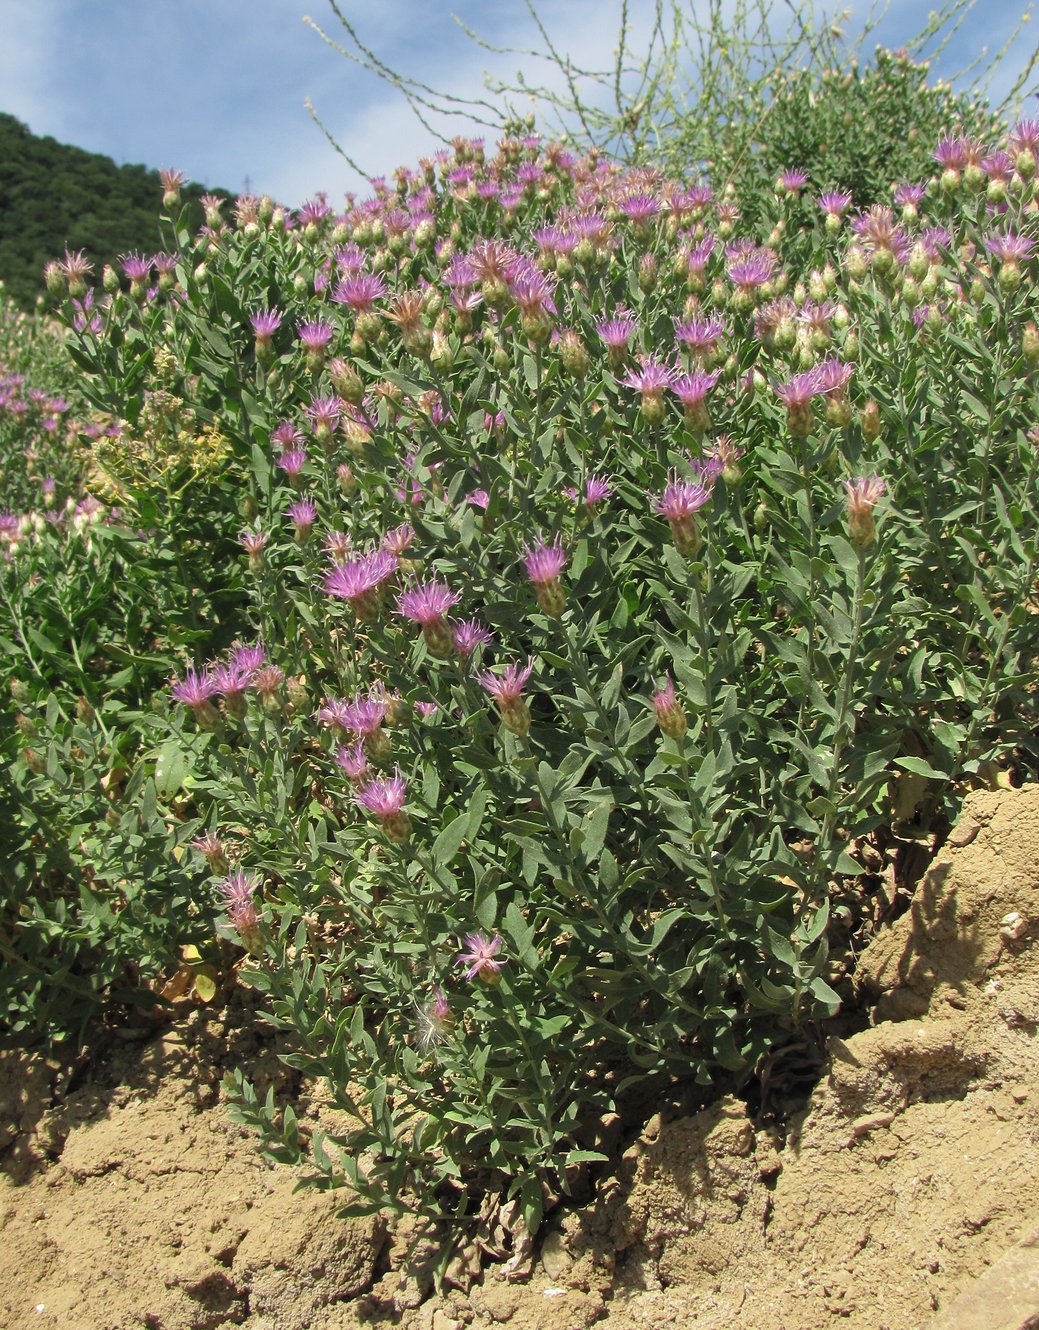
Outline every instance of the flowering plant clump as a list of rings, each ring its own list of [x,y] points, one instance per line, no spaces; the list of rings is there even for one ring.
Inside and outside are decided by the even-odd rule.
[[[456,144],[337,210],[321,199],[296,213],[251,198],[195,235],[171,215],[174,285],[136,294],[132,274],[97,293],[83,327],[72,295],[63,309],[95,402],[136,429],[146,405],[124,387],[156,365],[191,396],[192,429],[218,421],[227,450],[226,484],[176,585],[188,603],[208,561],[226,578],[224,633],[182,639],[137,757],[124,817],[150,802],[168,816],[170,862],[194,883],[194,908],[241,956],[239,974],[265,995],[270,1020],[298,1035],[294,1066],[325,1077],[351,1125],[311,1141],[309,1161],[327,1185],[346,1178],[362,1207],[412,1207],[449,1222],[507,1200],[515,1240],[602,1161],[608,1123],[651,1083],[740,1081],[799,1024],[834,1012],[850,990],[831,902],[840,895],[843,919],[873,920],[878,890],[865,868],[909,832],[939,835],[963,790],[1006,766],[1030,771],[1035,760],[1037,347],[1033,316],[1037,255],[989,239],[1035,233],[1034,173],[995,158],[1003,195],[989,210],[987,178],[946,183],[945,150],[912,204],[837,205],[829,179],[807,235],[787,245],[779,221],[807,188],[797,161],[741,223],[738,197],[548,143],[532,133]],[[284,1154],[300,1148],[297,1133],[239,1081],[240,1110]],[[180,767],[175,803],[157,777],[161,754]],[[1006,142],[1012,161],[1032,132],[1025,121]]]

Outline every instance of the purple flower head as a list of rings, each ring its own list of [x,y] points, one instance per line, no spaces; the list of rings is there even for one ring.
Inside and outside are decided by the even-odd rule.
[[[695,276],[702,276],[709,260],[715,249],[715,239],[709,234],[703,237],[697,244],[690,249],[687,259],[687,265],[690,273]]]
[[[808,174],[801,169],[790,169],[782,172],[778,177],[777,184],[780,189],[789,193],[797,193],[808,181]]]
[[[238,541],[250,556],[258,556],[262,554],[270,539],[269,533],[246,531],[239,534]]]
[[[532,547],[524,546],[524,562],[528,577],[534,584],[545,584],[555,581],[567,563],[567,555],[562,545],[561,537],[557,536],[555,543],[550,546],[540,537]]]
[[[146,281],[150,275],[152,263],[150,258],[131,253],[132,254],[120,256],[120,263],[125,277],[132,281]]]
[[[699,353],[712,350],[726,331],[725,323],[718,317],[697,318],[684,322],[675,324],[675,340],[687,346],[693,351]]]
[[[291,422],[286,420],[279,423],[270,434],[271,443],[281,449],[294,448],[303,441],[303,435]]]
[[[839,191],[831,191],[819,195],[817,201],[819,208],[826,214],[841,217],[849,207],[852,201],[852,196],[849,192]]]
[[[705,372],[697,370],[674,379],[670,387],[685,407],[696,406],[703,402],[707,394],[717,383],[720,377],[720,371]]]
[[[940,140],[933,154],[933,159],[945,170],[962,170],[968,163],[970,153],[968,140],[963,137],[952,137],[948,136]]]
[[[868,477],[859,477],[843,481],[847,494],[847,503],[850,512],[860,512],[873,508],[886,489],[885,481],[880,477],[875,475]]]
[[[1039,156],[1039,119],[1023,119],[1017,123],[1009,136],[1008,143],[1009,151],[1015,155],[1026,152]]]
[[[280,327],[282,320],[282,315],[278,311],[269,309],[257,313],[251,316],[250,320],[255,336],[262,339],[269,339]]]
[[[995,233],[985,239],[985,246],[989,253],[1002,262],[1016,263],[1030,256],[1035,243],[1032,237],[1010,231],[1001,233]]]
[[[290,506],[287,511],[287,515],[299,532],[310,530],[317,518],[318,514],[317,506],[309,499],[303,499]]]
[[[338,566],[325,576],[324,587],[327,594],[346,600],[355,605],[391,578],[397,570],[398,560],[396,555],[388,551],[377,551],[360,557]]]
[[[424,626],[440,623],[447,611],[461,599],[460,593],[452,592],[447,584],[434,579],[426,583],[421,583],[401,593],[397,602],[398,613]]]
[[[302,345],[310,352],[317,352],[324,351],[328,346],[334,334],[334,326],[328,323],[318,320],[303,321],[297,325],[298,338]]]
[[[420,719],[429,719],[438,712],[440,708],[437,703],[430,701],[422,701],[420,700],[413,703],[413,709]]]
[[[490,504],[490,496],[486,490],[474,490],[466,498],[466,503],[481,510],[486,511]]]
[[[477,681],[500,705],[507,706],[518,701],[522,694],[523,690],[533,671],[533,658],[524,667],[514,664],[508,665],[500,676],[492,674],[488,671],[476,676]]]
[[[838,360],[834,357],[828,357],[817,366],[814,371],[816,376],[817,390],[819,394],[829,396],[833,395],[840,396],[854,374],[854,367]]]
[[[998,149],[984,158],[981,163],[981,167],[990,180],[1008,183],[1014,175],[1015,164],[1009,153]]]
[[[300,475],[307,460],[307,453],[301,449],[290,449],[283,452],[278,459],[277,464],[278,468],[282,470],[291,478]]]
[[[619,314],[612,319],[604,321],[596,325],[596,331],[610,350],[625,350],[637,326],[635,316],[626,314]]]
[[[901,208],[909,206],[916,208],[924,198],[927,188],[921,184],[900,183],[895,189],[893,197],[895,205]]]
[[[331,296],[333,301],[346,305],[357,313],[367,312],[372,309],[376,301],[387,294],[387,287],[381,276],[360,272],[346,278],[337,285]]]
[[[673,369],[647,358],[637,368],[630,371],[619,382],[624,386],[638,390],[644,396],[659,396],[663,391],[671,386],[675,373]]]
[[[803,407],[814,397],[825,391],[820,381],[819,367],[796,374],[785,384],[773,384],[773,389],[777,396],[789,407]]]
[[[171,695],[175,700],[193,708],[200,707],[211,699],[218,692],[218,686],[211,672],[200,673],[192,668],[186,670],[184,680],[176,681],[171,685]]]
[[[254,671],[232,662],[214,666],[211,672],[211,677],[215,692],[229,698],[240,697],[249,686]]]
[[[266,652],[262,645],[258,644],[244,645],[235,648],[232,653],[231,661],[234,666],[245,670],[251,674],[260,668],[266,660]]]
[[[415,536],[415,530],[410,523],[405,522],[387,532],[384,536],[381,543],[381,549],[398,556],[404,553],[411,545]]]
[[[229,920],[232,925],[243,938],[255,933],[258,923],[258,916],[253,898],[259,886],[259,881],[256,877],[248,875],[239,868],[231,872],[218,884],[217,888]]]
[[[556,283],[545,274],[537,270],[532,269],[521,273],[510,281],[509,286],[510,293],[524,316],[535,316],[544,312],[555,314],[556,310],[552,298]]]
[[[563,491],[573,503],[582,502],[588,509],[592,509],[599,503],[610,497],[612,489],[607,478],[592,475],[587,481],[583,498],[576,488],[568,487]]]
[[[398,767],[391,778],[373,778],[355,791],[354,798],[357,805],[382,820],[391,819],[402,812],[406,798],[407,784]]]
[[[330,212],[330,208],[324,195],[319,194],[314,199],[306,201],[297,212],[298,222],[302,225],[313,223],[320,223]]]
[[[750,292],[769,281],[775,268],[775,256],[772,251],[765,249],[758,249],[744,257],[733,260],[727,265],[727,274],[735,286],[745,292]]]
[[[453,643],[456,653],[463,659],[469,659],[478,647],[488,645],[493,639],[493,635],[475,619],[460,621],[454,626],[453,635]]]
[[[324,429],[330,431],[334,430],[339,423],[342,416],[344,404],[338,396],[333,395],[313,399],[306,409],[305,413],[315,433],[319,430]]]
[[[478,978],[487,983],[498,982],[504,961],[497,959],[503,941],[498,934],[489,939],[482,932],[463,936],[463,950],[459,955],[455,963],[464,967],[463,978],[470,980]]]
[[[663,516],[670,524],[681,524],[685,522],[709,502],[712,492],[711,484],[680,478],[677,471],[673,469],[669,472],[669,480],[662,495],[652,501],[653,510]]]
[[[658,215],[661,210],[661,201],[653,195],[643,192],[639,192],[625,196],[618,204],[619,210],[625,218],[637,223],[646,223]]]
[[[368,772],[368,761],[363,742],[359,742],[351,746],[339,745],[336,754],[336,763],[344,772],[351,781],[358,781]]]

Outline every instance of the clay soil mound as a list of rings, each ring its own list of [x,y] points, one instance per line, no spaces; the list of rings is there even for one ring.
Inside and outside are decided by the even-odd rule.
[[[977,1323],[950,1308],[1039,1219],[1039,788],[972,795],[948,844],[919,886],[910,911],[873,941],[860,959],[856,978],[875,1023],[845,1040],[831,1039],[825,1075],[783,1141],[754,1125],[741,1101],[725,1099],[695,1116],[651,1121],[590,1205],[550,1224],[528,1282],[510,1284],[492,1267],[479,1287],[438,1297],[402,1262],[403,1239],[376,1220],[338,1220],[334,1194],[293,1191],[294,1176],[260,1161],[248,1136],[229,1122],[218,1085],[224,1067],[244,1064],[253,1077],[297,1094],[301,1116],[322,1111],[278,1066],[274,1044],[233,1005],[220,1014],[198,1009],[156,1040],[118,1040],[104,1060],[77,1070],[11,1052],[0,1064],[0,1326],[7,1330],[205,1330],[232,1323],[253,1330],[331,1330],[380,1325],[426,1330],[505,1324],[512,1330],[574,1330],[591,1325],[758,1330],[913,1330],[923,1326],[1022,1326],[1028,1319],[989,1302]]]

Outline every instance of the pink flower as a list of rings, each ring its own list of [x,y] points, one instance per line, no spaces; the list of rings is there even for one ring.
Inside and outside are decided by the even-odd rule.
[[[377,594],[382,585],[392,577],[398,566],[398,557],[388,551],[377,551],[339,565],[326,575],[323,585],[326,593],[349,602],[356,615],[364,621],[371,621],[377,608]]]
[[[259,880],[239,869],[231,871],[218,886],[217,890],[222,899],[229,921],[249,948],[253,949],[259,940],[258,931],[259,917],[255,906],[254,897],[259,885]]]
[[[368,764],[366,751],[361,741],[350,747],[341,744],[337,749],[336,762],[351,781],[358,781],[368,772]]]
[[[533,671],[533,660],[531,657],[525,667],[514,664],[507,666],[501,676],[496,676],[488,671],[476,676],[477,682],[502,706],[513,704],[520,700],[523,689]]]
[[[456,624],[453,633],[453,643],[456,653],[464,660],[468,660],[479,646],[488,645],[493,639],[492,634],[474,619],[469,619]]]
[[[561,542],[561,538],[557,536],[555,543],[549,547],[541,537],[533,547],[524,547],[525,554],[524,561],[528,576],[534,584],[543,585],[556,581],[567,561],[567,556]]]
[[[488,939],[482,932],[464,936],[463,941],[464,950],[457,956],[456,964],[465,966],[463,977],[470,980],[478,978],[487,983],[492,984],[498,982],[504,961],[496,959],[503,943],[501,937],[496,935]]]
[[[420,583],[401,593],[397,602],[398,611],[403,615],[424,626],[441,622],[446,612],[461,599],[460,593],[452,592],[446,584],[435,579],[427,583]]]
[[[403,810],[407,791],[407,785],[398,767],[391,778],[373,778],[355,790],[354,798],[357,805],[378,818],[388,839],[397,844],[404,844],[410,836],[410,822],[407,815]]]

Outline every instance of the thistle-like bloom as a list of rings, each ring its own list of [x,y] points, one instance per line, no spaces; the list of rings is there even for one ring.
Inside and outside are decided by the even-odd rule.
[[[265,549],[270,539],[269,533],[261,532],[245,531],[239,535],[238,542],[247,552],[249,570],[256,571],[263,565]]]
[[[454,626],[453,635],[453,645],[455,651],[461,659],[468,660],[479,646],[488,645],[493,639],[493,635],[475,619],[460,621]]]
[[[254,899],[260,881],[239,869],[230,872],[218,886],[217,890],[222,899],[229,921],[238,933],[242,941],[250,951],[255,951],[259,944],[259,918]]]
[[[343,414],[344,402],[337,396],[332,395],[313,399],[306,409],[305,413],[317,438],[325,441],[338,425]]]
[[[567,563],[567,555],[562,544],[561,537],[557,537],[553,545],[547,545],[542,537],[532,546],[524,546],[524,563],[528,576],[535,587],[539,606],[549,617],[559,617],[564,607],[564,596],[558,577]]]
[[[359,782],[368,772],[368,757],[363,742],[358,742],[351,746],[339,745],[336,754],[336,763],[344,772],[351,782]]]
[[[304,436],[291,421],[285,420],[279,423],[271,433],[270,438],[271,443],[283,451],[297,448],[304,442]]]
[[[280,704],[277,696],[283,686],[285,679],[284,671],[278,666],[270,664],[262,666],[252,675],[251,685],[257,695],[264,710],[273,713],[279,710]]]
[[[339,565],[326,575],[324,586],[326,593],[349,602],[356,616],[363,622],[373,622],[378,610],[380,589],[396,572],[398,565],[398,557],[388,551],[376,551]]]
[[[664,416],[663,392],[670,387],[675,376],[675,370],[646,357],[636,369],[632,370],[618,381],[623,385],[639,391],[641,398],[641,408],[645,419],[651,423],[658,423]]]
[[[224,842],[214,833],[210,831],[193,839],[190,843],[191,847],[200,853],[205,857],[211,873],[215,875],[222,875],[227,873],[229,867]]]
[[[886,488],[884,480],[876,475],[868,477],[863,476],[843,481],[847,494],[846,502],[848,518],[849,539],[860,548],[866,548],[875,538],[874,507]]]
[[[557,536],[555,543],[548,546],[542,537],[532,546],[524,547],[525,554],[524,561],[527,573],[531,581],[537,584],[549,583],[556,580],[567,562],[567,555],[562,545],[561,538]]]
[[[603,321],[596,325],[597,332],[611,352],[623,353],[627,348],[637,326],[637,321],[633,315],[619,314],[612,319]]]
[[[288,449],[279,456],[276,466],[285,473],[292,483],[298,480],[307,461],[307,453],[302,449]]]
[[[444,583],[434,579],[429,582],[418,584],[402,592],[397,601],[398,612],[422,626],[423,637],[429,650],[435,655],[446,656],[451,653],[453,646],[452,633],[444,618],[447,611],[461,599],[460,593],[454,592]]]
[[[653,696],[652,702],[659,729],[667,736],[679,740],[685,735],[687,728],[686,716],[679,702],[670,676],[665,675],[663,682]]]
[[[485,983],[494,984],[499,981],[504,961],[497,958],[502,945],[502,939],[498,934],[488,939],[482,932],[463,936],[463,950],[459,955],[455,963],[465,967],[463,977],[469,980],[478,978]]]
[[[687,423],[697,432],[701,434],[710,428],[711,420],[705,404],[706,396],[716,385],[720,377],[720,371],[705,372],[699,369],[675,378],[670,386],[683,405]]]
[[[346,559],[352,547],[352,541],[349,534],[338,530],[332,530],[326,533],[323,544],[323,548],[332,558],[334,562],[341,563]]]
[[[442,988],[438,986],[432,990],[432,999],[426,1006],[418,1008],[418,1041],[420,1048],[424,1051],[441,1042],[445,1039],[453,1023],[453,1018],[447,997]]]
[[[675,338],[677,342],[689,348],[692,353],[700,357],[713,350],[726,331],[724,321],[715,316],[692,319],[675,325]]]
[[[781,192],[790,195],[797,194],[808,181],[808,174],[801,169],[788,169],[781,173],[777,179],[777,189]]]
[[[367,313],[372,310],[376,301],[388,294],[385,282],[381,276],[359,272],[339,282],[331,296],[333,301],[346,305],[357,313]]]
[[[133,284],[144,284],[151,274],[151,259],[134,253],[121,256],[119,261],[125,277]]]
[[[832,217],[839,220],[850,206],[853,197],[849,192],[839,191],[831,191],[819,195],[817,201],[819,208],[826,214],[828,218]]]
[[[985,239],[985,249],[1003,263],[1016,264],[1029,257],[1034,247],[1035,242],[1032,237],[1014,232],[993,233]]]
[[[575,503],[582,502],[587,509],[591,510],[599,503],[610,497],[613,491],[608,478],[592,475],[587,479],[583,498],[576,488],[568,487],[563,491],[571,501]]]
[[[403,810],[407,791],[407,785],[398,767],[391,778],[373,778],[357,788],[354,793],[355,802],[362,808],[379,819],[384,832],[394,844],[404,845],[410,837],[410,820]]]
[[[319,320],[310,320],[302,322],[297,325],[297,333],[300,342],[309,353],[319,355],[325,351],[331,341],[335,331],[333,325]]]
[[[513,733],[521,737],[529,733],[531,713],[521,693],[533,670],[532,657],[525,668],[515,664],[507,666],[500,676],[485,672],[476,676],[476,680],[497,703],[500,709],[503,725]]]
[[[186,672],[183,680],[175,680],[171,686],[171,696],[176,700],[191,708],[200,726],[205,729],[213,729],[220,720],[211,700],[219,689],[210,671],[202,674],[190,667]]]
[[[222,695],[225,713],[240,719],[246,714],[245,691],[249,687],[254,671],[231,662],[216,665],[212,668],[211,676],[216,694]]]
[[[290,506],[287,511],[287,515],[294,525],[296,538],[301,543],[308,539],[318,515],[317,507],[311,500],[303,499]]]
[[[713,477],[708,480],[706,470],[699,482],[680,478],[676,470],[669,473],[669,480],[662,495],[652,501],[652,509],[668,520],[676,547],[685,557],[694,557],[699,550],[702,540],[695,514],[710,501],[712,490]]]
[[[413,542],[415,535],[414,527],[409,523],[405,522],[385,534],[381,542],[381,549],[399,556],[407,550]]]
[[[244,670],[251,675],[261,667],[266,662],[266,653],[264,647],[258,643],[242,645],[235,647],[231,655],[231,664],[236,668]]]
[[[755,291],[771,279],[776,263],[775,255],[771,250],[759,248],[743,257],[738,258],[730,262],[727,267],[727,275],[737,289],[737,294],[745,301],[752,301]]]
[[[275,310],[267,309],[251,316],[250,320],[257,342],[265,342],[269,345],[271,337],[280,327],[282,320],[282,314]]]
[[[773,389],[777,396],[786,404],[788,425],[792,436],[796,438],[807,438],[811,433],[814,426],[814,416],[810,400],[824,391],[821,385],[818,367],[795,375],[785,384],[773,384]]]

